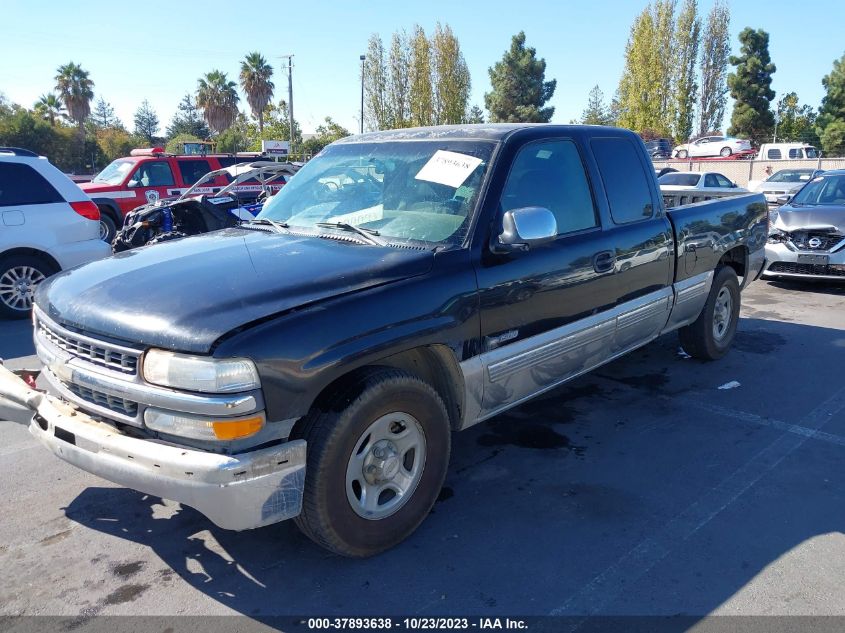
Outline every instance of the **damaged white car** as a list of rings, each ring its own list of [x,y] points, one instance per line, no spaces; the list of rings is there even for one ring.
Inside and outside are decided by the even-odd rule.
[[[763,275],[769,277],[809,278],[845,281],[845,170],[836,170],[823,173],[808,183],[790,199],[786,195],[777,201],[784,205],[770,212],[770,232],[766,249],[766,264]]]

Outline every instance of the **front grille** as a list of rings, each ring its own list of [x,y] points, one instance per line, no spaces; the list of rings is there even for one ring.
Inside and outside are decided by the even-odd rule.
[[[802,250],[823,251],[829,251],[845,239],[845,236],[828,233],[801,231],[795,231],[790,234],[790,239],[794,246]]]
[[[837,266],[832,266],[820,264],[812,264],[785,262],[775,262],[769,267],[768,272],[775,273],[798,274],[812,276],[832,276],[845,277],[845,268]]]
[[[112,346],[104,342],[98,342],[87,337],[77,336],[67,330],[52,327],[45,320],[38,318],[37,323],[38,331],[43,338],[56,347],[63,350],[80,359],[92,364],[117,371],[123,374],[132,375],[137,375],[140,352],[134,352],[120,349],[116,346]]]
[[[72,383],[65,383],[65,387],[75,395],[81,399],[92,404],[108,409],[114,412],[128,417],[135,418],[138,412],[138,403]]]

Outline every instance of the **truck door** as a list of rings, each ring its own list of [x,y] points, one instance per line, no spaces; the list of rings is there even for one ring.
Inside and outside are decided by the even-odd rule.
[[[130,178],[129,185],[138,193],[137,200],[138,205],[154,202],[169,195],[169,190],[175,188],[175,182],[172,170],[167,160],[149,160],[141,163]]]
[[[497,236],[503,211],[530,206],[546,207],[556,216],[558,236],[554,242],[525,252],[502,255],[493,254],[485,244],[477,268],[480,297],[480,319],[482,340],[483,392],[480,417],[487,417],[515,402],[551,387],[602,362],[615,327],[605,312],[614,306],[617,296],[612,245],[603,231],[584,165],[582,148],[574,137],[528,141],[517,150],[497,203],[498,213],[493,232]]]
[[[590,145],[602,186],[596,188],[596,196],[604,195],[608,210],[607,219],[616,258],[617,327],[611,349],[611,355],[617,355],[656,337],[666,324],[673,300],[672,288],[674,257],[674,245],[670,223],[661,204],[658,191],[642,148],[631,139],[624,136],[592,137]]]

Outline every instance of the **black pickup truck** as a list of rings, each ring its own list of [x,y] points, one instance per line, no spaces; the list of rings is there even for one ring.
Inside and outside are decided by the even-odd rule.
[[[3,390],[37,411],[29,428],[58,457],[119,484],[194,506],[221,527],[242,531],[291,518],[317,543],[346,556],[369,556],[401,542],[423,521],[438,495],[449,464],[450,433],[479,423],[676,329],[686,352],[699,359],[718,359],[729,349],[738,323],[741,288],[760,276],[767,233],[767,206],[762,194],[740,196],[665,210],[643,142],[629,131],[604,127],[504,124],[429,128],[369,133],[337,141],[312,160],[267,204],[258,219],[243,226],[131,251],[60,274],[40,286],[34,310],[35,342],[47,381],[60,398],[29,391],[6,376]]]

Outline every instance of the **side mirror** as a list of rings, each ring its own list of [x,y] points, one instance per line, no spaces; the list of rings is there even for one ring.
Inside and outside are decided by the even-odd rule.
[[[508,253],[516,251],[526,251],[555,240],[557,236],[557,223],[554,215],[549,209],[542,207],[524,207],[506,211],[503,216],[501,233],[493,240],[492,251],[499,253]]]
[[[776,198],[776,202],[778,206],[780,206],[788,204],[791,200],[793,196],[794,195],[788,194],[784,195],[781,195]]]
[[[140,182],[136,180],[130,180],[127,184],[128,189],[129,188],[136,188],[140,186]]]

